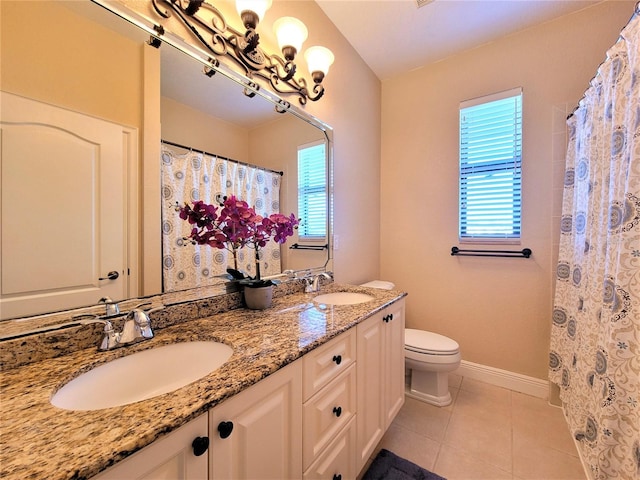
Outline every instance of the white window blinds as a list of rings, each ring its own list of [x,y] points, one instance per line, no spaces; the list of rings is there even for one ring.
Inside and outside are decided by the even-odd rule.
[[[459,241],[499,241],[512,242],[520,239],[521,227],[521,167],[522,145],[522,89],[519,88],[489,96],[464,102],[460,106],[460,164],[459,187]]]
[[[300,239],[315,240],[325,240],[327,228],[327,188],[325,143],[320,141],[298,147],[298,215],[302,221],[297,232]]]

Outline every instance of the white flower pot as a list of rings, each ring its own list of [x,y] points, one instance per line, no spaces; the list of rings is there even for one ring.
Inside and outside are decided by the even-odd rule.
[[[247,308],[257,310],[262,310],[270,307],[272,302],[273,285],[258,287],[252,287],[248,285],[245,285],[243,290],[244,294],[244,300]]]

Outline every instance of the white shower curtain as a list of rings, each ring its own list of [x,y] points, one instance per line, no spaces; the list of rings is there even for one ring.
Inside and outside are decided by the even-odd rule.
[[[190,224],[180,219],[175,207],[198,200],[211,204],[220,204],[224,196],[233,195],[253,206],[258,214],[266,216],[280,211],[279,193],[282,176],[278,173],[199,152],[180,149],[163,143],[161,148],[162,180],[163,291],[167,292],[209,285],[220,281],[220,276],[225,274],[228,267],[234,268],[233,257],[227,250],[192,244],[182,239],[190,234]],[[270,241],[267,246],[261,249],[261,277],[281,273],[280,245]],[[251,276],[255,275],[254,253],[244,248],[238,254],[238,268]]]
[[[558,385],[568,423],[588,473],[595,479],[640,480],[640,13],[636,5],[636,13],[621,33],[619,41],[610,49],[579,106],[568,122],[569,134],[559,255],[550,349],[550,379]]]

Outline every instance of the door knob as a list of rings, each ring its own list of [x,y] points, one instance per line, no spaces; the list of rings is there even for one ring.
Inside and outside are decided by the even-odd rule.
[[[109,271],[106,277],[100,277],[99,280],[114,280],[118,278],[119,278],[119,273],[116,271]]]

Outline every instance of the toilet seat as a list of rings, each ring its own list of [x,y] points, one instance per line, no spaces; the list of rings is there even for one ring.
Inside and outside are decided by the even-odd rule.
[[[445,336],[436,333],[414,329],[405,329],[405,350],[419,354],[427,355],[446,356],[459,354],[459,344],[453,340]]]

